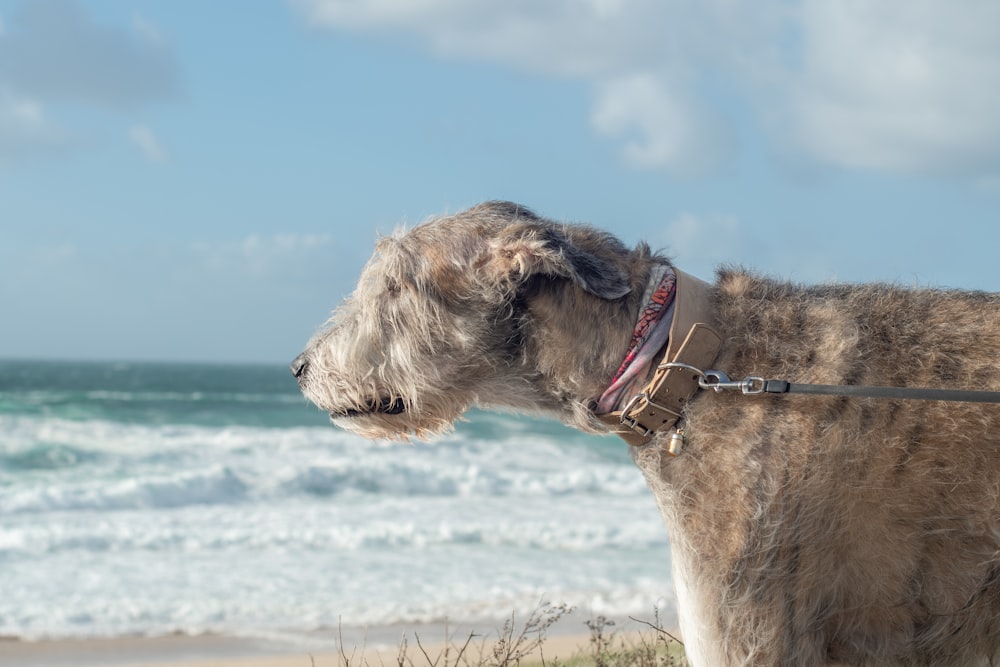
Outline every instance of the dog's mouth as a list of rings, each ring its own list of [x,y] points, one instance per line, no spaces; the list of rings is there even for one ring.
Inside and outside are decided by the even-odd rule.
[[[377,415],[395,415],[400,414],[406,411],[406,403],[401,397],[385,397],[376,400],[372,400],[363,406],[336,411],[331,411],[330,415],[332,419],[345,418],[352,418]]]

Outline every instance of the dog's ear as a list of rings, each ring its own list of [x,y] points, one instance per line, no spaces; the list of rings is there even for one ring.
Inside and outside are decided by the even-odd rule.
[[[627,272],[612,262],[582,248],[558,225],[542,223],[533,220],[526,222],[517,222],[505,227],[491,245],[488,258],[483,269],[492,281],[515,288],[533,277],[541,275],[570,279],[585,291],[607,300],[620,298],[631,291],[630,277]],[[595,230],[581,228],[582,233],[599,234],[616,247],[621,248],[621,244],[611,237]]]

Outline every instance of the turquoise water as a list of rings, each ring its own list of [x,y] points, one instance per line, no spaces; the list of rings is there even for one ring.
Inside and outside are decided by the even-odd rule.
[[[0,414],[27,415],[78,420],[105,419],[120,423],[143,424],[186,424],[219,427],[234,425],[269,427],[316,426],[325,424],[325,416],[309,408],[287,370],[279,366],[137,363],[0,361]]]
[[[658,602],[669,607],[669,564],[664,530],[650,495],[618,440],[578,434],[550,421],[479,412],[431,444],[371,443],[337,429],[303,399],[286,368],[278,366],[0,361],[0,614],[0,635],[26,638],[219,633],[243,636],[305,636],[336,627],[427,622],[445,618],[502,620],[515,608],[532,607],[542,598],[608,614],[645,614]]]

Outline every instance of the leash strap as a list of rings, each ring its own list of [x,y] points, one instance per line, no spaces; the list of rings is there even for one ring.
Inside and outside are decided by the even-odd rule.
[[[712,389],[718,392],[729,390],[738,390],[747,395],[768,393],[773,394],[803,394],[891,399],[985,403],[1000,403],[1000,391],[957,390],[926,388],[849,385],[834,385],[803,383],[793,383],[782,380],[768,380],[758,377],[750,376],[741,381],[731,381],[725,373],[713,369],[700,374],[699,386],[704,389]]]

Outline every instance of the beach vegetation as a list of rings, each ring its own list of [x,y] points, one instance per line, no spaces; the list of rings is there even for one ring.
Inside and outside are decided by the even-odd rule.
[[[620,633],[615,621],[601,615],[585,620],[589,638],[586,646],[577,648],[569,655],[559,655],[549,645],[550,631],[559,621],[566,621],[573,611],[572,607],[541,602],[522,622],[513,613],[493,635],[483,635],[473,632],[458,638],[450,635],[446,625],[444,641],[431,647],[414,631],[412,643],[405,632],[401,638],[394,661],[387,664],[382,658],[373,661],[362,652],[348,652],[341,648],[338,667],[687,667],[683,644],[677,637],[662,626],[658,610],[654,609],[652,621],[628,617],[642,628]]]

